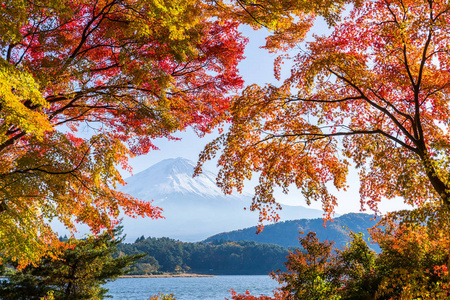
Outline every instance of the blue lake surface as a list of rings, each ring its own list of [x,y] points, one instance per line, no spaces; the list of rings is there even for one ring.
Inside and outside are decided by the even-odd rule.
[[[104,287],[109,289],[108,295],[114,296],[112,299],[139,300],[146,300],[151,296],[161,293],[168,294],[173,293],[177,300],[222,300],[226,298],[231,298],[230,289],[234,289],[237,293],[244,293],[247,289],[254,295],[272,295],[272,291],[279,286],[277,282],[266,275],[238,276],[197,277],[148,278],[120,278],[113,282],[108,283]]]

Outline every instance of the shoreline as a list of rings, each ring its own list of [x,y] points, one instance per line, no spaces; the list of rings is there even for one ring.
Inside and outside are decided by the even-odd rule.
[[[163,278],[182,277],[214,277],[214,275],[198,274],[193,274],[184,273],[180,274],[167,274],[147,275],[123,275],[118,278]]]

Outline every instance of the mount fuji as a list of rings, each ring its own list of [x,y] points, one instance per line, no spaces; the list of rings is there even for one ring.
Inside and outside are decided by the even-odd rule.
[[[184,158],[176,158],[174,159],[166,159],[131,177],[126,180],[127,184],[120,190],[142,200],[149,201],[153,200],[154,205],[162,208],[165,219],[154,220],[143,218],[136,219],[125,217],[123,221],[124,231],[127,235],[127,240],[131,241],[141,236],[162,237],[168,237],[186,241],[199,241],[217,233],[255,226],[258,219],[258,213],[243,209],[251,204],[251,194],[224,195],[215,183],[216,176],[210,171],[205,170],[199,176],[193,177],[194,163]],[[303,207],[282,205],[283,210],[279,214],[282,221],[287,220],[307,218],[308,219],[322,217],[323,211]]]

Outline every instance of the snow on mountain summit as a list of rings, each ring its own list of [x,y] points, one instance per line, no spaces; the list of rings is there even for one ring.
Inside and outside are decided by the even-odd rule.
[[[195,177],[193,175],[195,164],[191,161],[187,159],[178,157],[180,158],[167,159],[155,164],[147,169],[134,175],[126,180],[127,185],[120,190],[134,196],[145,200],[149,200],[153,199],[157,201],[163,198],[167,195],[176,193],[185,195],[189,194],[204,198],[209,197],[224,197],[223,192],[215,185],[215,174],[205,170],[202,174]]]

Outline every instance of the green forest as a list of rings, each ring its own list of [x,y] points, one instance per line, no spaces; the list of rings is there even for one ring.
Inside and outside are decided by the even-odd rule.
[[[146,253],[146,256],[138,260],[131,270],[130,275],[137,275],[186,272],[204,274],[231,274],[235,275],[240,274],[262,274],[266,275],[270,272],[279,269],[284,269],[284,263],[288,254],[288,249],[281,246],[269,244],[260,244],[253,241],[248,241],[228,242],[223,240],[209,243],[192,243],[182,242],[168,238],[147,238],[141,237],[131,244],[123,243],[118,245],[116,256],[124,255],[133,255]]]

